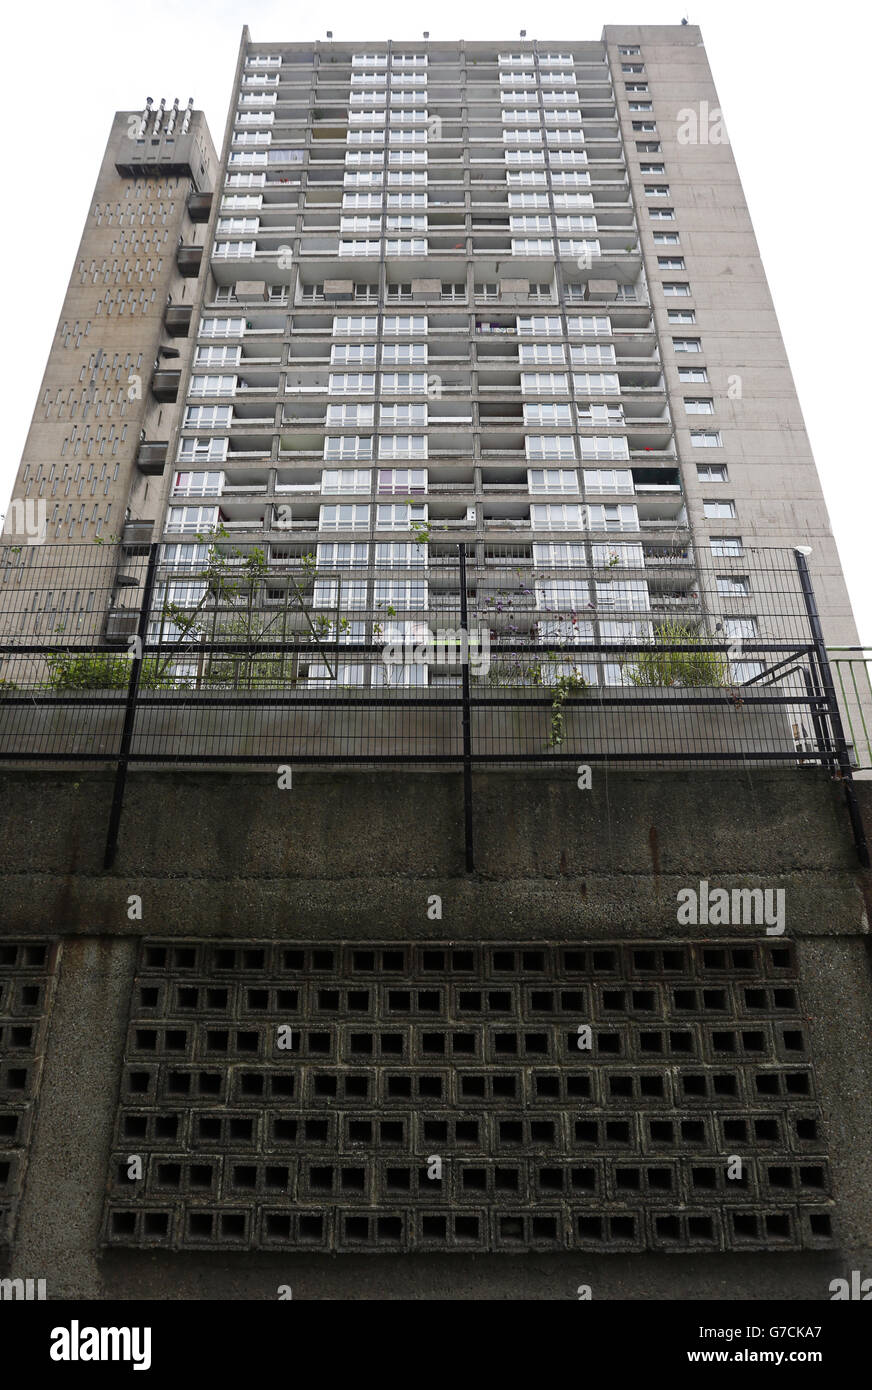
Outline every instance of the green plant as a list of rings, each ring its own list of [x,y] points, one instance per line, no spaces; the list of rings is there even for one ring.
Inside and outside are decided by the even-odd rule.
[[[563,743],[565,730],[565,721],[564,704],[570,694],[590,688],[590,683],[574,671],[558,678],[552,685],[551,726],[547,745],[552,749]]]
[[[127,689],[131,674],[131,659],[127,656],[108,653],[56,655],[46,658],[49,688],[56,691],[105,690]],[[161,669],[156,658],[148,658],[143,661],[140,673],[140,688],[149,689],[164,688],[179,685],[178,680]]]
[[[630,662],[622,663],[627,676],[632,685],[648,687],[703,686],[725,686],[730,684],[729,663],[716,652],[700,650],[674,651],[674,647],[702,647],[704,642],[697,630],[676,620],[668,620],[659,626],[652,650],[635,655]]]

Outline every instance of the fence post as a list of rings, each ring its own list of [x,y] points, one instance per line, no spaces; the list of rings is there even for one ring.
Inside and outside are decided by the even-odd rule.
[[[474,872],[473,813],[472,805],[470,680],[469,673],[469,644],[467,598],[466,559],[465,545],[461,542],[458,547],[459,554],[462,700],[463,782],[464,806],[465,862],[467,872]]]
[[[845,792],[845,798],[859,860],[863,867],[870,867],[869,849],[858,802],[838,703],[807,561],[807,550],[795,546],[794,554],[818,665],[835,748],[835,755]]]
[[[124,721],[117,759],[116,772],[104,857],[104,869],[111,868],[115,857],[133,731],[136,713],[136,704],[144,656],[144,651],[156,574],[158,543],[152,543],[150,547],[137,633],[137,641],[132,660],[126,700]]]

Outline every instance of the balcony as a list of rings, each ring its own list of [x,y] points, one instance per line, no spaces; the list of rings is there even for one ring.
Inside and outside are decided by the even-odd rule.
[[[190,330],[192,315],[192,306],[188,305],[182,306],[169,305],[166,310],[164,316],[164,326],[168,335],[172,337],[186,337]]]
[[[127,554],[141,554],[146,553],[152,540],[155,522],[151,520],[127,521],[123,528],[121,540],[122,547]]]
[[[163,472],[166,465],[168,452],[168,441],[142,441],[139,447],[136,458],[136,463],[141,473],[147,476],[160,476]]]
[[[179,271],[185,278],[196,278],[200,271],[203,253],[203,248],[199,246],[182,246],[177,247],[176,260]]]
[[[156,400],[164,402],[175,402],[177,398],[181,375],[180,369],[161,369],[154,372],[151,383],[151,390]]]
[[[208,222],[211,210],[212,200],[212,192],[195,192],[189,195],[186,205],[189,217],[193,223],[203,223]]]

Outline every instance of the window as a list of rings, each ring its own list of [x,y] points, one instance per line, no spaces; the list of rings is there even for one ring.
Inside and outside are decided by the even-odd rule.
[[[220,496],[223,485],[224,473],[219,471],[211,472],[177,472],[174,477],[173,496]]]
[[[640,165],[640,170],[642,174],[653,175],[662,175],[666,172],[664,163],[654,162],[642,162]]]
[[[596,608],[601,611],[650,611],[650,601],[647,583],[641,581],[625,580],[599,580],[595,582]]]
[[[574,440],[571,436],[545,435],[527,435],[525,439],[526,455],[529,460],[565,459],[576,459]]]
[[[662,287],[665,296],[676,297],[690,297],[691,290],[688,282],[673,282],[664,282]]]
[[[371,487],[371,469],[325,469],[322,473],[321,490],[322,494],[348,493],[369,495]]]
[[[567,329],[570,334],[577,334],[585,336],[612,336],[612,327],[610,318],[605,316],[571,315],[567,319]]]
[[[407,542],[378,542],[375,546],[375,562],[377,567],[396,567],[405,569],[415,566],[426,566],[428,562],[428,547],[415,541]]]
[[[426,580],[376,580],[374,586],[374,601],[376,609],[413,610],[426,608],[428,604],[428,585]]]
[[[700,383],[708,383],[707,369],[703,368],[680,367],[678,370],[679,381],[685,384]]]
[[[392,469],[379,469],[378,476],[378,492],[382,494],[422,494],[427,492],[428,484],[428,474],[426,469],[410,468],[394,468]]]
[[[372,344],[343,344],[331,346],[331,363],[339,365],[355,365],[374,364],[376,359],[376,346]]]
[[[641,48],[637,45],[619,45],[618,50],[619,55],[624,56],[636,56],[641,55]]]
[[[674,208],[655,208],[653,207],[649,209],[649,216],[650,220],[666,220],[673,221],[675,217]]]
[[[180,441],[178,457],[178,462],[200,462],[225,461],[229,442],[227,438],[184,438]]]
[[[717,594],[724,596],[747,596],[750,592],[749,576],[716,575],[716,582]]]
[[[380,426],[392,429],[414,426],[426,427],[428,422],[428,408],[426,403],[415,403],[396,405],[382,405],[380,411]]]
[[[711,550],[713,555],[722,557],[733,556],[742,556],[744,552],[741,537],[725,536],[711,539]]]
[[[615,347],[610,344],[584,344],[579,346],[571,345],[570,356],[572,365],[616,365]]]
[[[319,514],[319,530],[369,530],[370,508],[368,504],[331,504],[321,506]]]
[[[628,439],[623,436],[589,436],[580,438],[580,451],[582,460],[615,459],[629,459]]]
[[[680,240],[678,232],[653,232],[653,241],[655,245],[680,245]]]
[[[324,442],[324,451],[323,456],[325,460],[356,459],[367,460],[373,457],[373,440],[371,436],[346,435],[348,436],[326,436]]]
[[[399,434],[397,435],[381,435],[379,441],[379,459],[399,458],[427,458],[427,435]]]
[[[618,568],[642,568],[644,563],[643,549],[641,544],[625,542],[611,542],[607,543],[594,543],[590,546],[593,566],[611,570]],[[557,560],[552,560],[551,564],[558,564]]]
[[[366,566],[368,562],[369,545],[364,542],[351,543],[347,542],[318,542],[316,554],[316,562],[319,569],[323,568],[328,569],[346,567],[357,567]]]
[[[701,482],[705,482],[724,483],[728,481],[727,465],[719,464],[697,464],[697,479]]]
[[[702,349],[700,338],[673,338],[673,348],[676,353],[685,353],[692,354],[701,353]]]
[[[695,311],[691,309],[683,309],[681,310],[671,309],[667,311],[667,318],[669,323],[679,325],[691,325],[696,322]]]
[[[584,530],[583,513],[583,506],[576,504],[533,504],[530,509],[531,524],[534,530]]]
[[[582,373],[574,375],[573,379],[576,396],[581,396],[620,393],[620,380],[617,374],[605,373]]]
[[[519,360],[522,365],[526,364],[533,365],[539,364],[544,365],[552,364],[565,365],[565,350],[562,345],[554,344],[519,344]]]
[[[661,145],[659,141],[636,141],[635,144],[637,152],[642,153],[661,153]]]
[[[528,482],[528,492],[533,493],[562,493],[577,494],[579,490],[578,478],[575,470],[553,469],[530,469],[527,474]]]
[[[376,528],[381,530],[390,529],[409,531],[414,523],[426,527],[428,516],[428,506],[424,501],[413,503],[384,503],[377,506]]]
[[[585,493],[618,493],[633,494],[634,490],[632,474],[630,470],[620,469],[585,469],[583,472]]]
[[[166,531],[170,533],[186,532],[191,533],[197,533],[214,530],[218,526],[219,514],[218,506],[207,506],[199,507],[172,507],[168,508]]]
[[[722,447],[722,439],[719,431],[699,431],[695,430],[691,432],[691,443],[693,447],[700,448],[718,448]]]
[[[242,318],[231,317],[217,318],[202,318],[200,323],[199,332],[199,337],[229,337],[242,336],[245,331],[246,321]]]
[[[634,132],[643,133],[656,133],[657,129],[656,124],[653,120],[645,121],[632,121],[632,128]]]
[[[426,373],[404,372],[396,373],[383,373],[381,377],[381,391],[385,394],[395,393],[410,394],[426,394],[428,389],[428,381]]]
[[[426,364],[428,359],[428,350],[426,344],[386,344],[382,346],[381,361],[383,365],[405,365]]]
[[[637,509],[635,505],[627,504],[593,504],[588,507],[590,522],[590,529],[594,531],[639,531],[639,526]]]
[[[231,408],[227,406],[188,406],[186,409],[183,428],[219,428],[229,428],[231,421]]]
[[[525,255],[553,255],[554,245],[552,239],[542,238],[513,238],[511,244],[512,254]]]
[[[555,567],[559,568],[578,567],[587,565],[586,548],[584,544],[567,542],[533,543],[533,561],[535,566],[541,568]],[[537,596],[545,586],[537,586]]]
[[[630,112],[651,112],[653,109],[653,103],[648,100],[630,100],[628,104]],[[647,91],[647,88],[642,89]]]
[[[644,190],[645,196],[651,198],[668,197],[670,194],[670,189],[668,185],[664,184],[644,184]]]
[[[545,372],[529,373],[521,372],[521,394],[557,393],[564,394],[568,393],[568,378],[566,374]]]
[[[236,375],[194,375],[191,380],[189,388],[189,395],[224,396],[231,396],[236,392],[237,380]]]
[[[578,404],[577,411],[579,424],[585,426],[602,426],[621,425],[625,422],[622,405],[595,404]]]
[[[365,580],[335,579],[318,579],[314,580],[312,604],[316,608],[330,608],[342,610],[366,608],[367,584]]]
[[[537,404],[533,403],[524,403],[524,425],[553,425],[570,427],[572,423],[570,404],[550,403]]]
[[[375,374],[346,373],[332,374],[328,375],[328,390],[330,394],[366,394],[374,392]]]
[[[224,217],[218,219],[216,230],[218,234],[243,234],[256,233],[259,229],[259,217]]]
[[[214,254],[216,258],[233,259],[246,259],[253,258],[256,253],[256,245],[255,241],[223,242],[215,241]]]
[[[385,315],[383,325],[383,333],[389,335],[426,335],[428,328],[428,320],[426,315]]]
[[[714,406],[713,399],[709,398],[685,398],[683,403],[687,414],[704,415],[710,415],[714,414]]]
[[[647,82],[627,82],[624,85],[628,95],[646,94],[650,91]]]
[[[734,518],[736,514],[734,502],[729,499],[719,500],[703,499],[703,514],[708,519],[729,519]]]
[[[369,404],[330,404],[327,408],[326,423],[328,427],[347,427],[351,426],[366,427],[372,427],[374,423],[374,404]]]
[[[758,625],[755,617],[725,617],[723,620],[725,636],[731,639],[755,638],[758,634]]]
[[[527,318],[521,317],[516,318],[517,333],[521,335],[533,335],[546,336],[551,335],[560,336],[562,331],[561,320],[559,316],[549,316],[535,315]]]
[[[333,336],[346,336],[362,334],[376,335],[377,331],[377,316],[352,315],[334,316],[332,330]]]
[[[214,346],[204,347],[197,347],[195,358],[195,365],[200,367],[205,366],[231,366],[239,364],[241,356],[241,348],[237,346]]]
[[[657,260],[659,268],[672,270],[681,269],[685,269],[685,262],[683,256],[658,256]]]

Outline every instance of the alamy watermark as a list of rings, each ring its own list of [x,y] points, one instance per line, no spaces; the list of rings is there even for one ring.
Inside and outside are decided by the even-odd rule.
[[[388,642],[382,648],[382,660],[387,668],[455,662],[469,666],[471,673],[477,676],[485,676],[490,668],[490,632],[487,627],[474,630],[441,628],[436,631],[416,624],[414,634]]]
[[[29,545],[41,544],[45,542],[47,530],[47,503],[45,498],[13,498],[9,505],[0,537],[4,543],[25,543]]]
[[[677,896],[678,905],[677,920],[680,925],[740,925],[765,926],[767,935],[782,935],[785,929],[785,890],[766,888],[710,888],[708,880],[701,880],[697,888],[690,887],[679,890]]]

